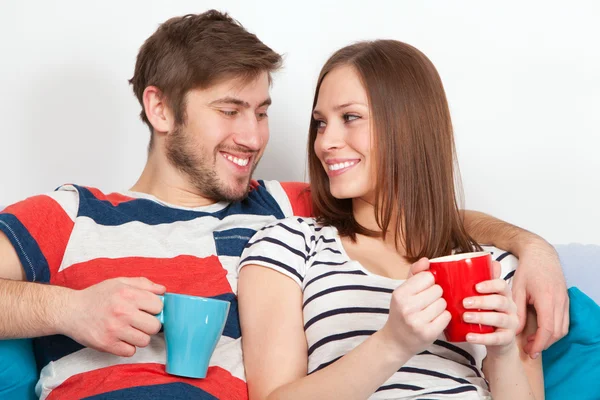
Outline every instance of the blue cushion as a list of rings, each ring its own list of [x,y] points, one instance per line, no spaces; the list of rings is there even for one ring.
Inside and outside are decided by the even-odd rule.
[[[542,354],[545,384],[546,400],[554,400],[574,399],[579,400],[596,400],[600,398],[600,306],[578,289],[572,286],[569,290],[570,306],[570,330],[567,336],[557,342]]]
[[[19,340],[0,340],[0,399],[21,399],[28,400],[37,398],[34,391],[35,385],[38,379],[38,374],[30,338]]]

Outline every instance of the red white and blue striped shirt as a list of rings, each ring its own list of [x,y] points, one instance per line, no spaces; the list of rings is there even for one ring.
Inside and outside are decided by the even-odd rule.
[[[240,202],[231,203],[221,202],[204,207],[188,208],[167,204],[150,195],[132,192],[104,194],[97,189],[73,185],[60,186],[54,193],[32,197],[8,207],[0,215],[0,230],[7,236],[17,252],[29,281],[82,289],[111,278],[144,276],[154,282],[162,284],[171,292],[222,299],[231,302],[230,312],[223,334],[211,359],[206,379],[189,379],[166,374],[164,336],[160,333],[152,337],[149,347],[139,348],[132,358],[120,357],[86,348],[66,336],[58,335],[34,339],[34,346],[38,364],[42,369],[36,392],[43,399],[74,399],[86,398],[107,400],[153,398],[248,399],[242,359],[241,337],[236,298],[239,257],[249,239],[268,223],[293,215],[310,215],[310,203],[305,184],[253,180],[248,197]]]

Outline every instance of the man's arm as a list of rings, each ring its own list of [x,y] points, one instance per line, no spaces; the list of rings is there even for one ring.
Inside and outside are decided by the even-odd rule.
[[[528,231],[483,213],[474,211],[463,211],[463,217],[466,230],[476,242],[483,244],[490,244],[509,251],[519,258],[519,266],[515,274],[512,291],[514,300],[517,304],[520,324],[519,333],[525,325],[528,304],[533,305],[537,313],[537,322],[538,328],[533,341],[529,341],[525,349],[532,358],[536,358],[545,349],[568,333],[569,321],[569,301],[566,284],[558,256],[555,250],[549,243],[539,236]]]
[[[165,293],[164,286],[155,284],[144,278],[118,278],[105,281],[83,290],[76,290],[52,285],[24,282],[25,274],[15,250],[5,234],[0,231],[0,309],[4,311],[0,323],[0,339],[33,337],[57,334],[67,335],[85,346],[122,356],[132,356],[135,352],[135,346],[142,347],[148,345],[151,335],[159,332],[160,324],[153,314],[159,313],[162,308],[162,302],[155,294]]]
[[[3,316],[0,320],[0,338],[13,338],[38,336],[56,334],[57,330],[58,310],[65,309],[61,301],[65,296],[68,289],[24,282],[25,278],[25,273],[22,267],[17,254],[7,237],[0,231],[0,309],[4,310]]]
[[[517,256],[526,248],[530,245],[538,242],[548,244],[545,240],[538,236],[526,230],[484,213],[470,210],[463,210],[463,222],[466,230],[474,240],[481,244],[491,244],[501,249],[508,251]]]

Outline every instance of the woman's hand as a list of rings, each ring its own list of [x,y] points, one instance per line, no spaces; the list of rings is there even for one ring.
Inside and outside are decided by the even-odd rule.
[[[494,260],[494,275],[497,279],[481,282],[476,285],[476,289],[482,296],[469,297],[464,299],[463,304],[465,308],[474,311],[468,311],[463,314],[463,320],[469,323],[488,325],[496,328],[496,332],[485,334],[468,333],[467,341],[474,344],[481,344],[487,347],[488,356],[494,357],[506,354],[516,346],[516,333],[519,323],[516,304],[513,299],[510,288],[505,280],[500,278],[500,264]]]
[[[434,342],[447,326],[451,318],[450,314],[446,309],[446,302],[442,297],[442,290],[440,286],[435,284],[433,275],[428,271],[429,265],[429,259],[423,258],[415,263],[411,268],[408,279],[393,292],[390,307],[389,317],[381,332],[387,341],[398,354],[403,354],[409,358],[423,351]]]

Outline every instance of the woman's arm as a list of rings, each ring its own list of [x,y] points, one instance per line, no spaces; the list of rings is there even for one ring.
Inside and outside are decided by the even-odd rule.
[[[238,293],[243,341],[243,350],[250,400],[265,399],[329,399],[333,398],[354,399],[366,399],[409,359],[411,355],[390,351],[390,347],[379,332],[373,335],[352,351],[330,366],[307,377],[307,344],[304,332],[302,310],[302,293],[300,288],[294,281],[280,273],[258,266],[250,265],[243,268],[240,273]]]
[[[504,356],[486,357],[483,363],[483,371],[490,384],[491,391],[495,400],[535,399],[540,400],[544,400],[544,384],[541,357],[534,360],[529,357],[523,349],[527,341],[527,337],[537,330],[535,313],[529,308],[526,326],[522,333],[516,337],[516,344],[510,352]]]
[[[467,341],[476,344],[486,345],[487,355],[483,362],[483,371],[490,385],[490,390],[495,400],[523,400],[544,399],[544,393],[541,358],[532,359],[526,355],[523,349],[527,341],[527,336],[536,330],[534,313],[528,316],[526,326],[522,333],[517,336],[516,331],[518,324],[517,307],[511,295],[510,287],[507,281],[501,278],[502,268],[499,262],[493,261],[493,273],[494,279],[477,284],[475,288],[479,295],[465,299],[464,304],[467,311],[462,317],[469,323],[489,325],[496,328],[493,333],[481,334],[468,333]]]
[[[441,297],[441,289],[435,284],[431,273],[420,273],[411,278],[393,292],[389,319],[385,326],[339,360],[325,368],[307,376],[307,344],[303,326],[302,295],[300,287],[291,279],[275,271],[255,265],[247,265],[240,271],[238,293],[243,341],[244,362],[251,400],[264,399],[367,399],[412,356],[429,346],[443,330],[449,321],[449,314]]]

